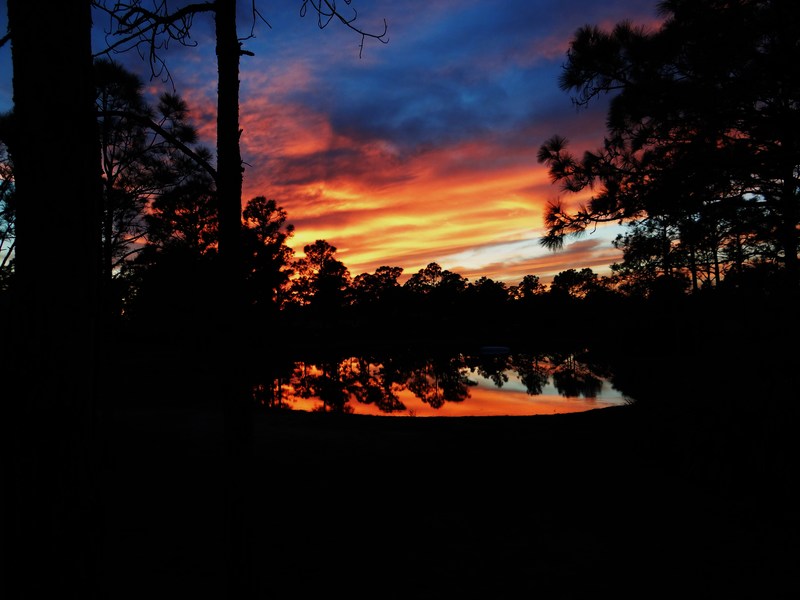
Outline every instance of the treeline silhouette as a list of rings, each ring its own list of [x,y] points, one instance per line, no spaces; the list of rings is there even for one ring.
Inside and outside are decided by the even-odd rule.
[[[547,285],[533,273],[512,284],[482,276],[473,281],[434,262],[410,275],[400,266],[385,266],[353,276],[337,255],[337,248],[323,239],[305,246],[299,258],[288,244],[295,230],[284,207],[261,196],[250,199],[242,210],[240,279],[242,283],[241,331],[234,332],[238,353],[251,382],[269,364],[284,365],[307,359],[315,349],[327,352],[326,360],[360,355],[367,349],[416,350],[421,358],[444,348],[455,352],[485,344],[500,344],[523,350],[571,353],[592,349],[614,358],[620,375],[642,356],[666,356],[682,353],[703,361],[711,349],[745,345],[766,351],[778,332],[796,323],[797,284],[775,247],[766,243],[764,233],[739,235],[747,227],[762,227],[761,221],[737,220],[735,237],[720,235],[720,219],[695,219],[692,233],[717,242],[687,247],[680,228],[649,217],[635,222],[615,243],[623,252],[622,262],[611,266],[610,275],[600,275],[587,268],[562,270]],[[212,152],[199,144],[187,105],[178,94],[163,94],[153,107],[146,102],[143,81],[111,60],[96,60],[96,101],[103,167],[99,279],[101,286],[106,355],[101,376],[112,390],[118,387],[113,353],[126,352],[132,368],[161,364],[148,372],[153,385],[147,393],[165,403],[212,403],[227,392],[216,378],[214,347],[220,347],[229,327],[224,307],[229,290],[220,285],[223,264],[220,259],[215,182],[208,166]],[[10,297],[14,284],[15,197],[13,163],[2,145],[3,180],[0,221],[4,254],[2,262],[2,298]],[[550,158],[551,171],[561,168]]]
[[[653,33],[624,22],[609,32],[588,26],[576,32],[560,83],[582,107],[603,94],[616,94],[609,111],[609,132],[600,149],[577,157],[567,152],[568,142],[557,135],[542,145],[539,157],[567,193],[595,190],[587,204],[571,214],[561,202],[549,207],[545,245],[555,248],[599,221],[625,221],[629,229],[614,242],[624,255],[605,277],[586,269],[566,269],[545,286],[534,273],[513,284],[484,277],[472,281],[433,262],[412,275],[390,264],[354,277],[326,240],[315,241],[298,259],[288,244],[294,230],[284,209],[273,199],[254,197],[243,208],[238,268],[243,298],[242,338],[256,351],[265,335],[284,344],[390,342],[567,340],[620,338],[658,315],[670,326],[645,336],[654,346],[687,335],[696,340],[705,331],[716,339],[731,334],[730,322],[755,327],[768,316],[777,328],[797,296],[797,129],[791,99],[797,76],[771,63],[785,49],[786,29],[797,11],[784,15],[771,3],[744,2],[724,10],[680,2],[662,4],[666,23]],[[211,151],[200,144],[186,104],[177,93],[163,94],[153,106],[146,101],[142,79],[107,58],[94,63],[103,182],[99,220],[101,303],[111,331],[147,332],[147,340],[190,346],[224,327],[231,290],[222,288],[222,272],[231,268],[219,258],[218,195]],[[0,191],[0,283],[4,298],[14,285],[16,208],[13,163],[6,148],[14,145],[13,115],[4,116],[0,128],[2,180]],[[729,28],[708,40],[697,34],[720,17]]]

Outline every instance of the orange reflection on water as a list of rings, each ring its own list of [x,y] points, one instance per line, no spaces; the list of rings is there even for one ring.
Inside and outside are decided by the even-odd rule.
[[[393,412],[382,411],[377,405],[359,402],[353,397],[347,403],[345,411],[355,414],[382,416],[442,416],[453,417],[476,416],[523,416],[572,413],[626,404],[631,401],[604,381],[602,391],[594,397],[564,396],[550,383],[543,387],[542,393],[533,395],[527,392],[517,377],[511,374],[507,383],[501,387],[482,377],[466,371],[467,377],[478,385],[468,385],[468,395],[463,401],[445,401],[437,408],[422,400],[405,386],[392,384],[392,391],[406,409]],[[317,396],[304,397],[290,384],[283,384],[282,389],[283,401],[293,410],[312,411],[324,410],[323,401]],[[319,372],[317,368],[312,367],[314,372]]]

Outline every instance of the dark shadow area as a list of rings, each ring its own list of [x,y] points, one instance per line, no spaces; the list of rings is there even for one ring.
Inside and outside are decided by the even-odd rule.
[[[526,593],[571,599],[601,592],[634,597],[658,583],[659,592],[678,593],[690,586],[711,596],[733,597],[771,595],[792,584],[798,530],[789,473],[781,481],[751,454],[756,438],[698,418],[654,413],[634,405],[572,415],[504,418],[459,418],[363,417],[338,413],[269,412],[257,415],[251,513],[245,518],[254,540],[254,569],[258,593],[301,596],[341,591],[359,597],[440,597],[454,594],[511,595]],[[216,596],[222,585],[220,486],[225,477],[219,455],[223,431],[214,411],[158,410],[122,411],[116,416],[107,480],[107,525],[102,565],[114,597],[138,597],[152,587],[206,597]]]
[[[3,598],[110,598],[175,597],[556,598],[680,596],[764,598],[796,597],[800,525],[798,489],[800,356],[797,351],[800,297],[797,83],[799,4],[779,2],[666,2],[664,26],[651,33],[623,22],[609,32],[588,26],[575,33],[561,84],[580,107],[609,92],[608,134],[598,150],[575,157],[558,135],[541,145],[540,159],[565,192],[593,192],[574,215],[560,202],[547,207],[544,246],[559,250],[565,239],[608,221],[631,226],[613,243],[623,256],[606,277],[577,267],[560,272],[546,285],[531,273],[515,284],[464,277],[433,262],[413,274],[391,265],[353,276],[330,243],[316,239],[298,257],[288,244],[294,229],[279,202],[259,195],[242,203],[238,119],[228,119],[218,166],[197,139],[187,104],[175,93],[147,101],[144,82],[115,63],[91,56],[91,6],[8,1],[16,107],[0,119],[0,310],[6,321],[2,432]],[[502,389],[514,372],[532,397],[552,381],[563,396],[592,398],[608,380],[633,403],[568,415],[457,418],[357,415],[353,406],[375,406],[385,415],[409,412],[399,394],[406,391],[432,409],[466,403],[478,375]],[[190,14],[227,9],[225,88],[238,86],[236,2],[192,3]],[[320,411],[292,411],[287,385],[301,397],[321,399]],[[161,14],[186,37],[191,17]],[[42,173],[42,148],[62,152]],[[237,116],[238,95],[227,94],[226,113]],[[131,15],[152,18],[133,2]]]
[[[738,318],[734,331],[709,336],[709,330],[742,307],[700,296],[665,305],[643,303],[634,320],[653,311],[670,323],[669,338],[613,334],[615,327],[594,331],[583,352],[513,352],[513,342],[497,336],[485,355],[474,342],[469,353],[445,352],[443,343],[391,347],[385,339],[367,354],[337,354],[359,345],[317,336],[299,367],[291,349],[260,354],[246,369],[254,378],[255,426],[249,513],[244,517],[253,539],[253,571],[258,594],[315,595],[337,590],[356,596],[388,598],[536,594],[565,599],[605,593],[637,598],[645,589],[678,594],[689,588],[711,596],[760,597],[792,588],[799,527],[793,478],[797,462],[796,353],[781,351],[775,333],[794,323],[789,306],[775,300],[759,318]],[[220,512],[225,475],[222,421],[213,399],[218,389],[201,350],[185,347],[161,361],[146,353],[136,388],[114,389],[107,482],[107,523],[103,569],[120,597],[133,597],[153,585],[203,596],[223,588]],[[592,394],[601,375],[636,401],[630,405],[570,415],[462,418],[367,417],[349,414],[348,403],[372,403],[390,412],[400,409],[395,386],[403,384],[430,403],[458,401],[469,388],[465,367],[503,387],[503,372],[516,372],[534,394],[555,374],[564,394]],[[325,398],[325,412],[287,411],[280,385],[295,379],[305,392]],[[438,350],[433,359],[422,358],[432,347]]]

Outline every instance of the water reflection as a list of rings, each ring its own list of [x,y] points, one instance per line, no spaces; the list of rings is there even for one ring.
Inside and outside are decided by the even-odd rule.
[[[394,355],[377,357],[353,356],[287,363],[283,368],[272,367],[272,373],[252,387],[255,401],[265,407],[317,411],[381,415],[416,416],[474,416],[546,414],[575,412],[629,403],[630,399],[612,387],[608,380],[572,354],[565,355],[500,352],[477,352],[473,354],[451,354],[427,357]]]

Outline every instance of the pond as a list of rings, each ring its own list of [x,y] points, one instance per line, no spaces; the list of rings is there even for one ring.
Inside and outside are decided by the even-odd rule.
[[[442,353],[422,358],[416,353],[380,355],[352,355],[296,360],[286,364],[252,385],[253,397],[258,404],[272,408],[392,416],[515,416],[568,413],[628,404],[633,401],[611,385],[609,378],[572,354],[516,353],[505,347],[483,347],[472,353]]]

